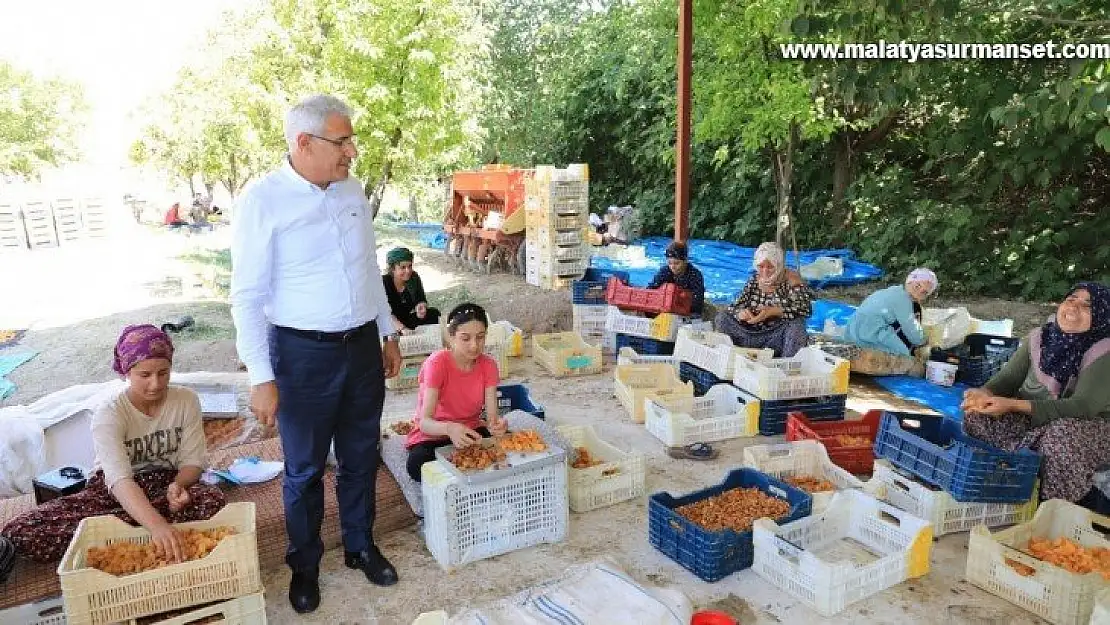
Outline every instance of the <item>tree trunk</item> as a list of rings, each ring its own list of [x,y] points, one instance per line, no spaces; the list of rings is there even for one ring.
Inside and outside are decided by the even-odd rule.
[[[852,223],[852,215],[850,207],[846,206],[846,192],[853,178],[853,170],[851,138],[850,130],[835,134],[833,141],[834,159],[833,182],[833,209],[841,218],[842,224],[846,227]]]
[[[415,195],[409,195],[409,209],[410,221],[413,223],[419,223],[420,220],[419,215],[418,206]]]
[[[777,206],[776,242],[781,248],[785,249],[783,240],[785,231],[789,228],[793,232],[793,220],[791,206],[793,167],[793,154],[798,138],[798,125],[792,123],[785,145],[776,147],[772,151],[775,163]]]
[[[194,174],[187,175],[187,180],[190,190],[190,202],[191,198],[195,197],[196,193],[194,179]]]

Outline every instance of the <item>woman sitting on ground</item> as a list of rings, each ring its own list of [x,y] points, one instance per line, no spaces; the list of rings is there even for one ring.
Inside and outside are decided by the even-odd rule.
[[[776,243],[768,242],[757,247],[753,261],[755,273],[749,280],[733,305],[717,314],[714,324],[717,331],[729,335],[735,346],[749,348],[772,348],[777,357],[791,357],[808,344],[806,321],[811,313],[813,295],[811,290],[794,271],[786,271],[784,253]]]
[[[497,402],[498,370],[496,361],[484,353],[487,328],[486,312],[477,304],[465,303],[454,308],[446,318],[450,347],[436,352],[426,359],[418,375],[419,388],[414,428],[408,435],[405,445],[408,450],[407,471],[414,480],[421,481],[421,469],[424,464],[435,459],[435,449],[450,444],[463,448],[479,442],[482,438],[506,433],[506,422],[499,416]],[[481,425],[483,408],[486,415],[486,426]]]
[[[408,248],[398,247],[387,252],[387,273],[382,277],[391,311],[394,325],[403,334],[411,334],[418,326],[438,324],[440,314],[437,309],[429,307],[420,276],[413,269],[414,254]]]
[[[845,332],[845,340],[861,347],[902,356],[912,356],[915,349],[925,345],[927,341],[921,324],[922,304],[939,287],[935,273],[925,267],[913,270],[907,277],[903,285],[896,285],[874,292],[866,298],[849,320]]]
[[[668,245],[665,251],[666,265],[660,268],[649,284],[647,288],[656,289],[667,283],[673,283],[678,287],[691,292],[692,296],[691,316],[700,317],[703,311],[705,290],[703,276],[699,269],[689,262],[687,244],[675,241]]]
[[[1058,307],[1055,317],[1045,325],[1032,331],[1008,363],[981,388],[966,390],[963,401],[964,429],[969,435],[1006,450],[1029,448],[1042,456],[1040,495],[1042,499],[1060,498],[1088,506],[1097,494],[1092,490],[1094,472],[1110,463],[1110,360],[1110,290],[1103,284],[1086,282],[1077,284]]]
[[[225,505],[226,499],[218,488],[198,483],[205,466],[205,441],[199,397],[190,389],[169,385],[173,346],[169,337],[151,324],[125,327],[115,347],[113,369],[127,380],[128,386],[95,411],[90,424],[96,462],[84,491],[49,501],[7,523],[2,534],[13,542],[21,556],[44,563],[61,560],[82,518],[112,514],[129,523],[141,525],[151,533],[153,543],[170,561],[182,561],[183,542],[171,523],[208,519]]]

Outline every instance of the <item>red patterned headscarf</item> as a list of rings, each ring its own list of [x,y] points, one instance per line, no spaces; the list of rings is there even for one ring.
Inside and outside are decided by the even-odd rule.
[[[152,325],[145,324],[125,327],[118,340],[114,350],[113,369],[121,375],[126,375],[135,365],[144,360],[153,359],[165,359],[172,362],[174,348],[170,337],[160,329]]]

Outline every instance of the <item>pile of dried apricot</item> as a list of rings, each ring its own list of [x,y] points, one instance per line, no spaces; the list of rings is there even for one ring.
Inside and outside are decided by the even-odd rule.
[[[800,475],[786,478],[783,480],[796,487],[809,493],[817,493],[821,492],[832,491],[836,489],[835,485],[828,480],[816,476]]]
[[[766,494],[754,488],[734,488],[715,496],[676,508],[676,512],[704,529],[711,531],[721,531],[727,529],[739,532],[750,531],[754,520],[761,518],[779,519],[790,511],[790,507],[787,501]]]
[[[869,437],[865,436],[845,435],[838,435],[834,437],[835,439],[840,445],[853,447],[864,446],[870,446],[873,442]]]
[[[496,445],[484,446],[480,444],[476,444],[464,448],[455,450],[447,459],[459,469],[468,470],[482,470],[506,459],[506,455],[503,449]]]
[[[583,469],[599,465],[603,463],[603,461],[591,456],[588,449],[585,447],[575,447],[576,456],[571,466],[576,469]]]
[[[1043,561],[1053,564],[1073,573],[1083,574],[1098,572],[1106,580],[1110,580],[1110,549],[1097,547],[1088,548],[1063,537],[1052,540],[1034,537],[1030,541],[1028,547],[1029,554]],[[1031,567],[1008,559],[1007,562],[1015,571],[1024,576],[1033,575],[1035,571]]]
[[[102,547],[89,547],[86,554],[87,565],[112,575],[130,575],[167,566],[172,563],[169,559],[170,554],[160,554],[153,543],[138,543],[123,541]],[[214,550],[220,540],[235,533],[234,528],[223,526],[205,530],[180,530],[183,553],[185,561],[197,560],[206,556]]]
[[[415,427],[414,423],[411,421],[400,421],[390,424],[390,429],[396,434],[403,436],[405,436],[412,432]]]
[[[539,434],[534,430],[522,430],[515,432],[509,433],[499,439],[499,444],[504,451],[527,452],[540,452],[547,449],[547,445]]]

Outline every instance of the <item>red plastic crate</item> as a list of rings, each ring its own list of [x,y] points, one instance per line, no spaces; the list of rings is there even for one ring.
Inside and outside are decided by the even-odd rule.
[[[853,474],[869,474],[873,471],[874,456],[873,445],[880,426],[882,414],[882,410],[871,410],[864,414],[862,420],[850,421],[811,421],[801,412],[791,412],[788,418],[786,435],[787,441],[815,440],[823,444],[833,462]],[[835,438],[842,435],[866,436],[869,441],[867,445],[843,445]]]
[[[670,282],[657,289],[647,289],[632,287],[623,283],[615,277],[610,277],[606,290],[606,302],[623,310],[629,310],[650,313],[672,313],[680,315],[690,315],[692,307],[692,295],[689,291],[682,289]]]

